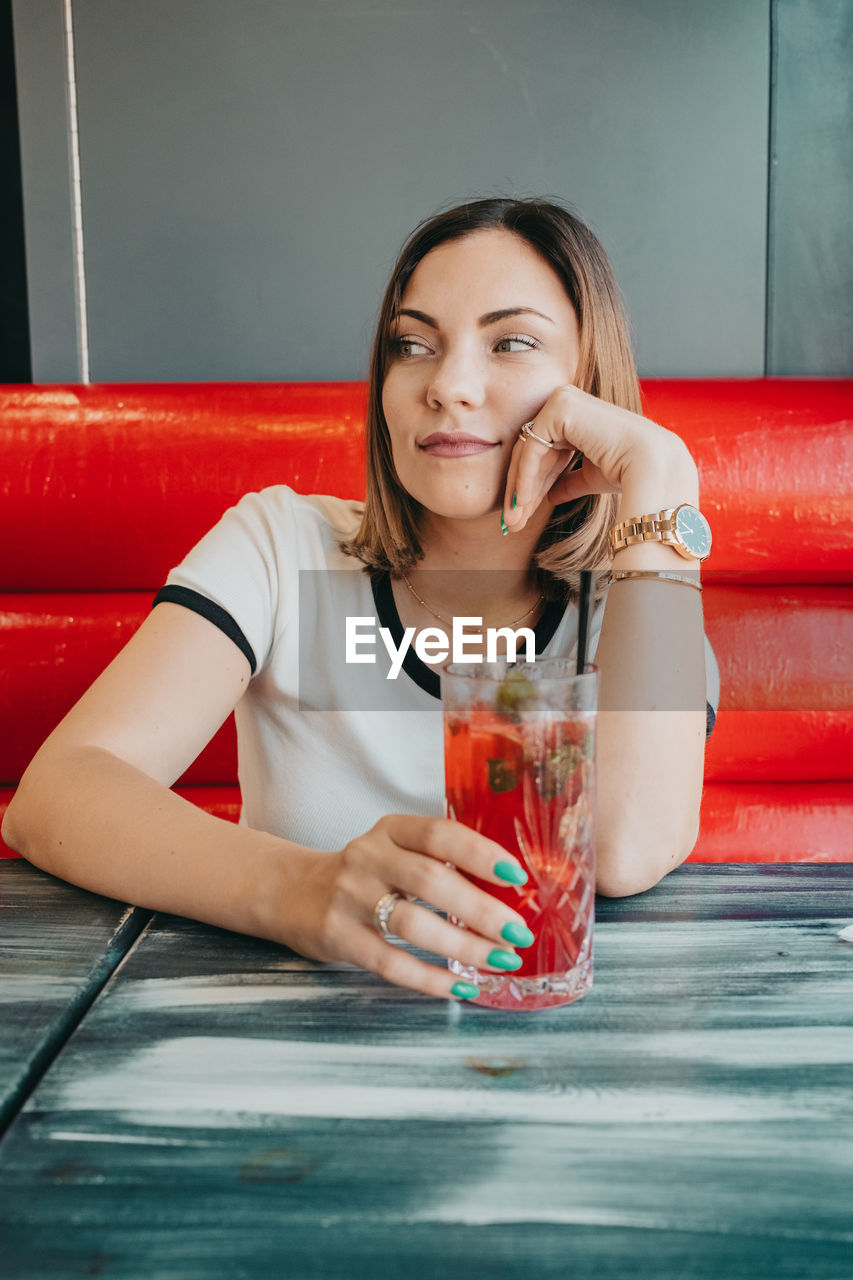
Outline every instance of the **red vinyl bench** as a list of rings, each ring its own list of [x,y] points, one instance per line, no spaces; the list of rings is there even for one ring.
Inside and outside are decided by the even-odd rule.
[[[364,384],[221,384],[0,387],[0,491],[0,815],[36,748],[142,621],[169,569],[242,493],[285,482],[300,492],[364,497]],[[696,861],[853,861],[853,545],[851,531],[853,380],[645,380],[645,413],[684,438],[700,467],[702,506],[712,525],[715,549],[703,575],[706,627],[720,665],[722,694],[716,728],[707,748],[701,836],[691,858]],[[175,788],[214,814],[236,820],[240,811],[232,717]]]

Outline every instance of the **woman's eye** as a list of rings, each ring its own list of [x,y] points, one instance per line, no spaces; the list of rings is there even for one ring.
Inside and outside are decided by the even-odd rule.
[[[528,350],[536,348],[540,345],[536,340],[528,336],[518,334],[516,335],[508,335],[501,339],[497,344],[497,349],[503,352],[515,352],[521,350]]]
[[[402,337],[390,339],[390,345],[392,353],[400,358],[405,359],[418,355],[425,354],[428,350],[425,345],[412,338]]]

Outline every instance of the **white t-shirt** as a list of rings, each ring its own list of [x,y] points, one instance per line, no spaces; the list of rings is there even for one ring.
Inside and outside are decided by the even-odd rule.
[[[361,562],[340,552],[338,542],[355,534],[364,504],[328,496],[302,496],[283,484],[244,496],[168,575],[166,585],[154,600],[178,602],[209,618],[236,642],[250,660],[253,676],[235,711],[238,740],[238,773],[242,796],[241,823],[317,849],[338,849],[391,812],[443,816],[445,812],[442,720],[437,666],[424,665],[410,647],[396,679],[387,678],[393,664],[378,629],[385,626],[399,649],[403,633],[387,574],[374,587]],[[549,603],[535,629],[537,655],[573,656],[577,645],[577,609]],[[705,639],[709,733],[719,700],[719,678],[715,657]],[[359,618],[360,641],[350,655],[375,656],[375,662],[347,663],[346,619]],[[594,656],[604,614],[603,601],[592,615],[589,654]]]

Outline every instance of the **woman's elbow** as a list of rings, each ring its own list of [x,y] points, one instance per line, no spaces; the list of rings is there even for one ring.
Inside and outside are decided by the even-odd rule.
[[[614,869],[610,867],[598,870],[596,878],[596,891],[598,895],[609,898],[620,898],[638,895],[652,888],[662,879],[666,872],[641,874],[637,868]]]
[[[39,753],[27,768],[8,804],[0,824],[0,836],[6,845],[16,853],[30,861],[35,861],[31,855],[34,847],[38,848],[46,811],[50,806],[50,799],[53,795],[52,780],[49,774],[45,779],[41,775],[41,753]]]
[[[668,874],[684,862],[695,846],[699,829],[692,836],[683,840],[661,841],[644,845],[636,841],[600,842],[597,852],[596,891],[602,896],[613,898],[633,896],[647,891],[655,886]]]
[[[6,809],[0,822],[0,838],[14,853],[22,854],[20,833],[16,823],[16,810],[15,797],[13,797]]]

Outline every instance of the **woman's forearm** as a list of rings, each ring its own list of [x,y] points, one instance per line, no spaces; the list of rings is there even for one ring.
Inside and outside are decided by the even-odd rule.
[[[697,839],[704,763],[705,717],[704,632],[700,592],[685,585],[647,579],[616,581],[610,588],[596,659],[601,674],[598,755],[598,882],[600,891],[615,896],[639,892],[651,886],[687,856]],[[626,478],[621,495],[618,521],[688,502],[698,506],[698,474],[687,450],[664,465],[648,464]],[[650,542],[624,548],[614,559],[614,569],[663,570],[698,576],[698,562],[684,560],[672,547]]]
[[[91,891],[140,906],[184,916],[230,930],[284,941],[288,922],[277,919],[270,906],[287,900],[282,883],[284,867],[294,880],[299,876],[301,859],[317,855],[302,846],[213,817],[105,749],[78,745],[41,753],[28,770],[4,818],[3,837],[10,846],[41,869]]]

